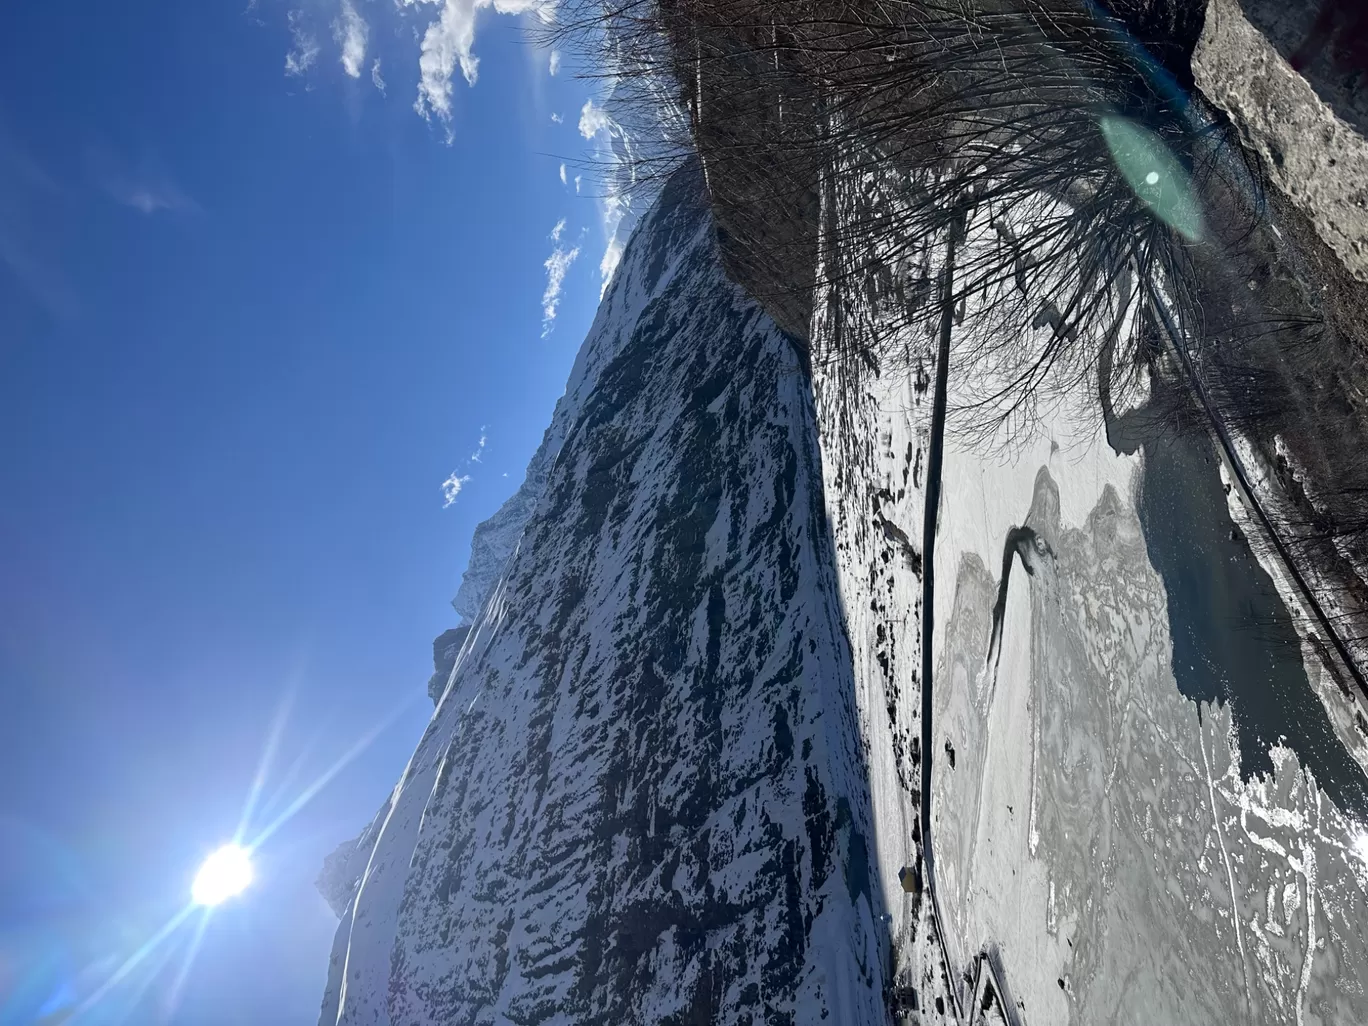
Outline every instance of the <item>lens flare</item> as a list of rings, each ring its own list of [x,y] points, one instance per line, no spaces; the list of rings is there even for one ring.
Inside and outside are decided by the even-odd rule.
[[[384,731],[426,695],[420,688],[415,690],[370,729],[318,778],[308,785],[250,839],[246,837],[253,820],[286,799],[308,753],[303,751],[277,787],[277,793],[267,800],[263,809],[260,802],[288,714],[293,694],[288,694],[277,712],[233,840],[210,854],[192,882],[191,901],[139,946],[62,1021],[85,1023],[99,1006],[101,1021],[121,1021],[121,1016],[109,1010],[115,989],[129,981],[141,966],[145,977],[136,981],[136,993],[127,999],[136,1004],[155,975],[168,965],[181,943],[185,954],[164,1006],[164,1016],[171,1016],[179,1002],[214,907],[242,893],[254,880],[252,857],[259,847],[283,827]],[[190,938],[179,937],[180,929],[197,911],[201,913]],[[0,1006],[0,1023],[9,1023]]]
[[[215,906],[240,893],[252,882],[253,875],[251,862],[247,851],[235,844],[227,844],[215,851],[207,858],[196,876],[192,886],[192,898],[198,906]]]
[[[1158,135],[1141,124],[1119,116],[1105,116],[1100,119],[1099,126],[1106,145],[1119,172],[1141,202],[1158,218],[1191,242],[1199,242],[1203,236],[1203,221],[1201,207],[1189,176],[1174,154]]]

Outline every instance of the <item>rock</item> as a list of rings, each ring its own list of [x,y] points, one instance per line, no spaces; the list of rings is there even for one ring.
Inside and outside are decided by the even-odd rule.
[[[630,241],[528,479],[529,515],[486,530],[491,556],[509,550],[500,573],[477,583],[483,592],[445,695],[381,818],[377,839],[346,848],[332,860],[329,894],[349,900],[337,933],[321,1020],[329,1026],[424,1026],[460,1022],[591,1024],[650,1022],[884,1024],[887,902],[869,865],[872,815],[859,747],[852,670],[835,580],[811,396],[790,339],[725,276],[699,190],[686,174],[673,182]]]
[[[470,631],[470,624],[465,624],[445,631],[434,640],[433,647],[434,672],[428,683],[428,692],[434,704],[438,704],[447,684],[459,653]]]
[[[1211,0],[1192,64],[1196,84],[1207,97],[1233,117],[1249,145],[1264,159],[1273,182],[1311,222],[1319,236],[1358,281],[1368,282],[1368,141],[1319,97],[1314,89],[1247,18],[1235,0]]]

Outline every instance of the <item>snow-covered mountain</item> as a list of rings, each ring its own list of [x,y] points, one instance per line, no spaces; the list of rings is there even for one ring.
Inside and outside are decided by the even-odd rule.
[[[1048,275],[1023,273],[950,303],[936,300],[955,247],[934,234],[880,256],[881,281],[816,295],[804,353],[725,275],[695,171],[674,178],[634,234],[521,489],[477,531],[456,607],[465,622],[436,645],[435,715],[391,800],[361,835],[330,857],[319,886],[341,915],[321,1022],[370,1026],[470,1023],[1173,1023],[1368,1022],[1368,775],[1368,702],[1347,684],[1234,473],[1232,455],[1200,425],[1180,432],[1162,418],[1181,377],[1157,355],[1133,394],[1113,396],[1100,361],[1053,388],[1006,446],[974,422],[985,394],[1045,346],[1057,325],[1037,315],[1008,332],[1003,310],[1053,309]],[[1253,100],[1305,84],[1223,0],[1212,2],[1196,71],[1246,129]],[[891,210],[914,175],[864,166],[834,174],[821,202],[824,224],[867,226],[869,204]],[[999,211],[967,203],[958,245],[967,262],[1012,236]],[[931,486],[932,392],[943,342],[948,372],[944,468]],[[864,229],[835,232],[822,260],[862,262],[881,244]],[[1244,463],[1271,497],[1275,476],[1236,429]],[[1140,317],[1139,292],[1118,274],[1116,316]],[[1334,250],[1346,219],[1327,214],[1308,222]],[[1263,135],[1290,146],[1274,118]]]
[[[695,173],[677,174],[633,236],[522,491],[482,532],[491,567],[501,546],[514,549],[479,609],[429,728],[378,823],[335,862],[335,885],[358,879],[339,926],[321,1018],[327,1024],[548,1023],[877,1023],[885,1021],[885,897],[869,870],[870,814],[808,386],[791,342],[722,272]]]

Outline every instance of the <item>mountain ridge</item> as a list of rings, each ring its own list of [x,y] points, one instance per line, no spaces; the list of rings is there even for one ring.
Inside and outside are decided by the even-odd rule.
[[[812,407],[792,342],[723,273],[694,170],[687,168],[672,180],[630,243],[586,349],[592,389],[565,403],[564,430],[541,496],[502,577],[485,600],[432,721],[386,811],[339,929],[320,1022],[371,1026],[447,1022],[884,1022],[885,952],[877,926],[885,905],[869,867],[869,824],[849,663],[829,549]]]

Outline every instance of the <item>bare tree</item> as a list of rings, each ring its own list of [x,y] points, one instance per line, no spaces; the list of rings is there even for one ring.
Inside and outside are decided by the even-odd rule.
[[[1115,404],[1143,394],[1153,372],[1196,374],[1214,416],[1247,438],[1281,482],[1278,527],[1302,558],[1317,561],[1356,624],[1368,614],[1368,439],[1362,386],[1368,292],[1322,253],[1291,210],[1266,191],[1264,174],[1226,117],[1192,94],[1189,58],[1200,27],[1200,5],[1181,0],[687,0],[583,0],[567,9],[560,43],[579,46],[612,78],[619,116],[635,139],[633,160],[618,169],[639,187],[661,181],[687,160],[698,159],[728,269],[854,398],[861,376],[934,362],[933,346],[919,333],[934,305],[944,243],[961,220],[966,232],[954,275],[956,318],[969,317],[950,352],[960,402],[952,416],[964,438],[984,446],[1010,445],[1053,407],[1096,397],[1100,373]],[[1177,369],[1153,360],[1151,303],[1157,296],[1173,319],[1187,360]],[[1187,408],[1174,408],[1173,428],[1204,429]],[[823,325],[820,347],[808,342],[813,320]]]

